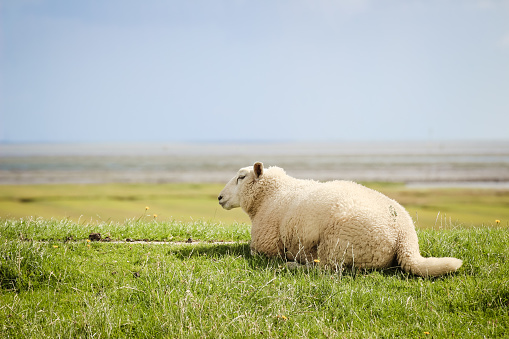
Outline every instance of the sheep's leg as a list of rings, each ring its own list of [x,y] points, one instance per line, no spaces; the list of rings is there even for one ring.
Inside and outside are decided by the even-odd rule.
[[[287,261],[286,264],[287,268],[291,270],[300,268],[305,267],[307,268],[316,267],[316,265],[314,263],[308,262],[304,264],[301,264],[295,261]]]
[[[291,270],[300,268],[301,267],[306,265],[303,265],[295,261],[287,261],[286,264],[287,268]]]

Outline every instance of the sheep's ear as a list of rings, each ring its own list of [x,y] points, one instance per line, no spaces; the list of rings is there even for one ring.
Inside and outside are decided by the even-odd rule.
[[[256,180],[257,180],[262,176],[263,172],[263,164],[260,162],[256,162],[253,167],[254,167],[254,172]]]

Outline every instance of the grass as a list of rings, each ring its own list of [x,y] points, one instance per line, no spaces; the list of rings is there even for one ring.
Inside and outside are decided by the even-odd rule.
[[[217,202],[217,197],[224,185],[216,184],[198,184],[177,183],[173,184],[116,184],[82,185],[71,184],[65,185],[0,185],[0,217],[7,218],[19,218],[31,216],[60,219],[65,218],[75,221],[99,222],[110,221],[122,222],[128,219],[138,218],[146,206],[150,206],[149,215],[156,214],[160,220],[168,220],[173,219],[182,221],[205,220],[212,222],[248,222],[249,218],[240,210],[228,211],[223,210]]]
[[[146,217],[125,222],[79,223],[68,220],[47,220],[43,219],[3,220],[0,225],[0,330],[3,337],[84,337],[107,338],[111,337],[250,338],[280,338],[289,337],[312,338],[340,337],[345,338],[436,338],[455,337],[460,338],[505,337],[509,329],[509,233],[506,228],[476,227],[441,230],[427,229],[418,231],[422,253],[426,256],[455,256],[464,260],[464,266],[455,274],[433,279],[424,279],[406,274],[397,268],[370,271],[358,270],[331,271],[314,267],[289,270],[283,260],[251,255],[249,249],[249,227],[244,224],[225,224],[200,221],[183,223],[178,221],[164,222]],[[143,243],[139,244],[126,243],[86,242],[89,232],[100,232],[116,239],[133,238],[156,240],[180,240],[190,237],[203,243],[188,245]],[[211,240],[234,241],[230,244],[211,244]]]
[[[6,185],[0,186],[0,218],[24,218],[32,216],[59,219],[67,218],[76,222],[101,223],[106,221],[123,222],[127,219],[137,219],[144,211],[146,206],[150,206],[149,215],[157,214],[157,220],[176,220],[186,222],[200,220],[215,223],[249,223],[249,218],[239,209],[225,211],[217,203],[217,196],[223,187],[223,184],[181,184],[114,184],[92,185]],[[419,228],[448,228],[454,225],[459,225],[463,227],[495,225],[495,220],[501,220],[501,225],[508,226],[509,220],[509,191],[489,189],[424,189],[408,188],[401,184],[367,183],[367,185],[386,194],[406,207]]]

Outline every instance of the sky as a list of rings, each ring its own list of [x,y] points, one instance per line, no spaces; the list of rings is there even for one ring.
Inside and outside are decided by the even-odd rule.
[[[509,1],[499,0],[429,1],[323,0],[217,0],[163,1],[97,0],[79,1],[57,0],[1,0],[0,5],[0,143],[148,142],[327,141],[483,140],[509,139]]]

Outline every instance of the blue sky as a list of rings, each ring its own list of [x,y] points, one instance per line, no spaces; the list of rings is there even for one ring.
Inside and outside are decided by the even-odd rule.
[[[372,0],[168,1],[157,0],[131,1],[4,0],[0,4],[0,142],[162,142],[185,141],[297,141],[509,139],[509,1],[376,1]]]

